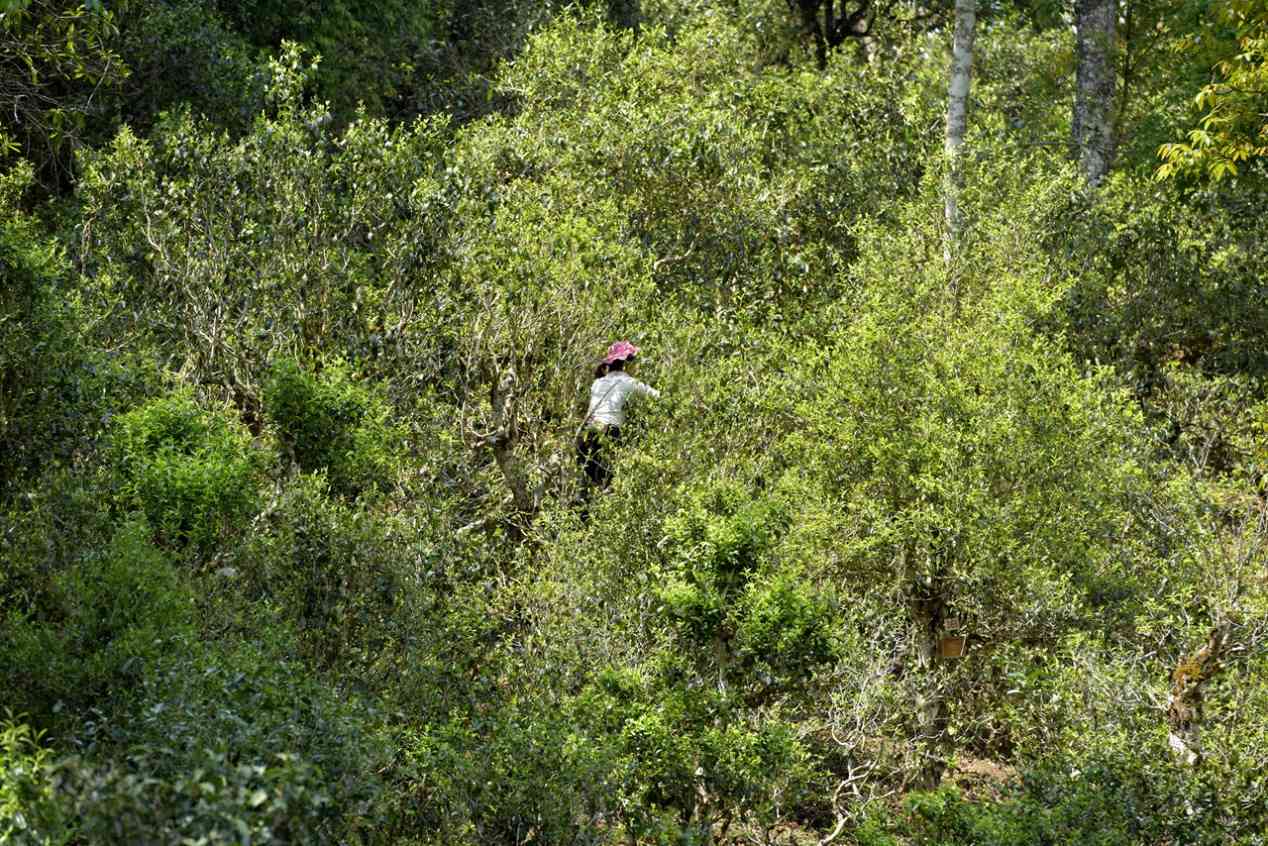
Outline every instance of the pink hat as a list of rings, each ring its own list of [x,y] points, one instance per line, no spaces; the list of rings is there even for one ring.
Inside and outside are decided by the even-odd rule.
[[[617,361],[631,358],[638,354],[639,348],[628,341],[623,340],[614,343],[609,347],[606,357],[603,359],[602,364],[611,364]]]

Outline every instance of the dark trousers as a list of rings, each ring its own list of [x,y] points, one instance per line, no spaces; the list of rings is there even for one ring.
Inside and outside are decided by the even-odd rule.
[[[610,448],[620,439],[620,426],[609,426],[602,430],[587,426],[579,436],[577,442],[577,460],[591,486],[606,488],[612,478]]]

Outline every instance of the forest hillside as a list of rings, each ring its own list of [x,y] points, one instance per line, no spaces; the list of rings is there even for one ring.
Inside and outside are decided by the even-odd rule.
[[[1074,4],[820,0],[89,0],[0,0],[0,842],[19,844],[718,844],[973,846],[1268,843],[1268,8],[1264,0],[1075,0]],[[660,395],[632,397],[617,439],[594,419],[595,377],[621,365]]]

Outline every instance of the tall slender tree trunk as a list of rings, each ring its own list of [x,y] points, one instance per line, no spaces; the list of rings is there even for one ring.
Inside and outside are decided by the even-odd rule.
[[[945,142],[944,148],[947,159],[947,173],[944,187],[946,234],[944,242],[944,259],[948,267],[952,266],[962,232],[962,218],[959,206],[959,198],[962,182],[962,149],[967,127],[967,110],[972,70],[976,15],[976,0],[956,0],[951,70],[949,82]],[[954,295],[957,284],[953,274],[952,285]]]
[[[959,309],[959,285],[957,265],[961,244],[963,225],[959,202],[963,180],[962,157],[966,130],[976,24],[976,0],[955,0],[955,16],[944,147],[947,168],[944,184],[944,209],[945,219],[944,258],[948,271],[954,319]],[[946,721],[946,700],[937,683],[935,662],[942,603],[936,582],[919,576],[907,549],[899,553],[898,566],[906,587],[912,635],[912,656],[923,683],[919,702],[915,703],[916,727],[919,736],[936,749]],[[935,753],[922,768],[921,781],[926,788],[936,786],[945,765]]]
[[[1075,0],[1075,19],[1077,51],[1076,87],[1072,126],[1072,140],[1086,183],[1093,187],[1099,186],[1108,172],[1114,156],[1114,109],[1116,74],[1115,58],[1117,18],[1118,14],[1117,0]]]

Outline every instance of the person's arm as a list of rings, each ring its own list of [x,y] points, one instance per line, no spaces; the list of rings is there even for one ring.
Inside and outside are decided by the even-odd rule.
[[[632,387],[633,391],[641,395],[650,397],[654,399],[659,399],[661,395],[659,391],[634,378]]]

